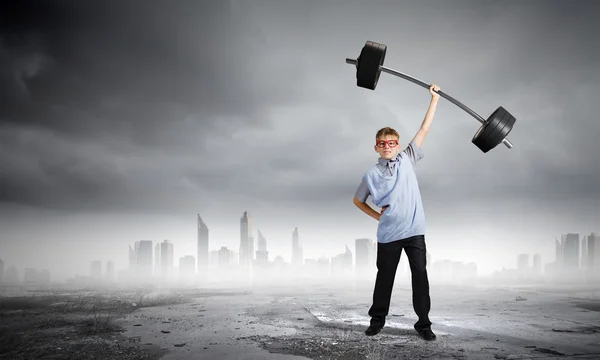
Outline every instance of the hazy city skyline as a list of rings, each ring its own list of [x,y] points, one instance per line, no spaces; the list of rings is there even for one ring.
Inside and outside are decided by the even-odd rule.
[[[57,4],[20,2],[25,15],[15,17],[9,6],[0,5],[0,244],[0,259],[27,267],[50,268],[54,274],[89,271],[91,260],[112,260],[119,266],[127,262],[127,247],[137,241],[170,239],[175,245],[175,258],[197,254],[196,214],[200,213],[210,230],[209,250],[224,246],[236,250],[240,243],[239,216],[246,210],[253,216],[253,237],[259,228],[272,253],[291,258],[291,233],[298,227],[306,259],[340,253],[357,238],[375,239],[377,223],[360,212],[351,200],[363,174],[376,160],[373,135],[382,126],[392,126],[400,132],[402,146],[413,136],[424,116],[429,99],[427,90],[383,73],[376,92],[357,88],[354,69],[343,60],[356,57],[367,39],[387,44],[386,66],[434,83],[485,118],[501,104],[518,119],[509,137],[515,146],[511,151],[502,146],[484,155],[470,141],[480,124],[448,101],[441,99],[417,169],[426,213],[428,251],[435,257],[469,262],[481,258],[483,273],[515,265],[517,253],[540,253],[544,260],[554,258],[554,240],[566,233],[600,233],[600,147],[595,109],[599,80],[600,44],[589,40],[600,31],[596,16],[600,7],[593,1],[462,1],[289,3],[271,0],[255,2],[181,2],[143,6],[144,11],[120,2]]]
[[[325,254],[315,257],[304,257],[304,248],[298,227],[294,228],[291,238],[292,255],[286,260],[282,255],[269,250],[268,242],[262,234],[260,229],[256,229],[257,237],[253,237],[252,216],[246,210],[239,219],[240,233],[240,243],[237,249],[216,243],[211,248],[210,229],[198,213],[196,218],[198,240],[196,250],[198,257],[184,251],[173,251],[179,247],[167,238],[161,241],[145,239],[129,244],[129,251],[127,263],[117,264],[116,270],[114,259],[123,257],[115,254],[104,260],[111,269],[107,277],[118,279],[122,282],[137,278],[144,279],[149,276],[158,279],[176,279],[180,277],[203,281],[213,276],[216,269],[221,271],[236,270],[235,277],[253,273],[254,269],[286,264],[295,269],[314,269],[314,264],[319,263],[320,271],[329,270],[322,267],[321,261],[326,259],[332,270],[337,266],[333,263],[341,256],[348,265],[364,275],[376,272],[376,240],[367,238],[355,238],[353,251],[345,244],[345,253]],[[600,245],[600,234],[593,234],[565,233],[555,240],[554,257],[544,258],[540,252],[518,254],[514,263],[490,270],[479,260],[466,261],[442,256],[433,256],[428,250],[427,259],[433,281],[448,280],[449,270],[439,271],[440,267],[459,266],[459,273],[465,271],[476,277],[501,277],[505,274],[527,274],[532,269],[534,274],[550,281],[557,276],[571,277],[575,280],[590,277],[600,279]],[[60,282],[78,277],[105,278],[100,275],[103,261],[96,258],[91,263],[90,274],[85,274],[72,268],[70,272],[55,274],[51,280]],[[25,277],[35,277],[32,272],[39,272],[41,268],[24,265],[17,267],[14,262],[6,265],[11,271],[25,271]],[[406,256],[402,256],[399,268],[401,273],[407,271],[408,267]],[[0,284],[5,266],[0,257]],[[51,273],[42,267],[41,271],[46,272],[49,279]],[[201,264],[196,261],[201,258],[207,263]],[[533,262],[529,266],[530,256]],[[301,278],[306,275],[300,272]]]

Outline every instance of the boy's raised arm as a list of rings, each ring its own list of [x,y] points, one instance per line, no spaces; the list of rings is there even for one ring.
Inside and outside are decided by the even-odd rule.
[[[435,112],[439,98],[439,94],[435,91],[439,91],[439,86],[432,84],[430,87],[429,91],[432,96],[430,104],[424,119],[422,123],[420,128],[412,140],[418,148],[421,148],[424,139],[429,130],[430,126],[435,114]]]

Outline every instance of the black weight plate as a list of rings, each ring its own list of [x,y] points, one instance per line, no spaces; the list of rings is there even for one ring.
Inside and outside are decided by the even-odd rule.
[[[374,90],[377,85],[380,73],[380,66],[382,66],[385,58],[387,47],[386,45],[375,43],[376,42],[367,41],[360,54],[357,66],[357,86],[373,90]]]
[[[474,136],[471,142],[476,145],[481,150],[485,153],[492,149],[486,140],[485,142],[485,138],[488,138],[491,132],[495,132],[498,130],[496,126],[501,118],[496,118],[497,112],[496,110],[485,123],[481,125],[479,129]]]
[[[373,42],[367,41],[362,50],[361,49],[360,60],[357,70],[357,86],[373,90],[375,89],[375,84],[376,74],[378,70],[376,65],[378,56],[377,52],[377,48]]]
[[[488,139],[488,138],[495,135],[505,118],[509,115],[503,107],[498,107],[488,118],[484,126],[486,130],[480,135],[480,140],[485,143]]]
[[[515,122],[516,122],[516,118],[509,113],[507,111],[507,115],[509,116],[504,125],[496,134],[493,138],[490,139],[491,143],[492,144],[496,144],[493,146],[496,146],[502,142],[508,135],[512,129]]]
[[[489,117],[485,124],[483,124],[475,135],[472,141],[481,150],[486,153],[498,145],[503,140],[505,136],[499,138],[499,135],[504,133],[503,130],[509,124],[508,132],[514,123],[513,117],[503,107],[499,107]]]

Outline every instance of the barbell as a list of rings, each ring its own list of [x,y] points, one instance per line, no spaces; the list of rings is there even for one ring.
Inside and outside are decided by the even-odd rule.
[[[501,106],[496,109],[486,120],[469,108],[457,100],[442,91],[436,91],[441,97],[445,98],[472,116],[482,124],[472,139],[472,143],[478,147],[482,152],[486,153],[496,147],[498,144],[503,143],[510,149],[514,146],[506,137],[510,132],[517,119]],[[383,66],[387,49],[386,45],[370,41],[367,41],[360,54],[356,60],[347,58],[345,62],[356,66],[356,70],[357,86],[372,90],[375,90],[378,83],[381,72],[383,72],[394,75],[412,82],[429,90],[430,85],[411,76]]]

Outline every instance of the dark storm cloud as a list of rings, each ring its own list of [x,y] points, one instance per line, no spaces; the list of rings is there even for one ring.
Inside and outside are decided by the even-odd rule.
[[[171,3],[137,3],[105,2],[96,6],[81,2],[62,3],[70,6],[46,2],[42,9],[26,2],[11,6],[5,2],[2,13],[6,20],[2,29],[3,76],[6,80],[3,84],[4,95],[18,97],[14,101],[4,103],[3,120],[35,124],[74,133],[96,132],[101,129],[121,133],[128,130],[122,123],[131,124],[131,133],[151,134],[169,127],[172,121],[181,121],[183,116],[169,114],[170,109],[183,109],[186,113],[245,115],[247,121],[268,102],[280,104],[295,98],[303,86],[289,87],[288,82],[302,84],[302,75],[291,71],[297,64],[293,58],[279,64],[269,61],[263,34],[250,23],[233,15],[226,2],[177,2]],[[208,122],[206,114],[199,121]]]
[[[143,150],[148,157],[162,151],[179,153],[184,149],[201,144],[213,133],[226,133],[264,121],[263,112],[270,104],[284,105],[300,98],[304,89],[302,72],[294,72],[303,58],[295,57],[281,61],[269,58],[269,48],[259,28],[232,12],[227,3],[178,2],[166,4],[103,2],[102,6],[79,2],[5,3],[1,12],[3,17],[0,41],[1,96],[3,100],[0,115],[0,124],[4,124],[4,136],[20,138],[22,133],[40,131],[37,140],[46,143],[45,147],[31,147],[24,141],[4,142],[4,147],[13,160],[4,162],[2,177],[7,201],[52,204],[74,198],[95,198],[104,192],[123,196],[123,184],[129,181],[113,163],[119,155],[135,155]],[[80,153],[74,147],[68,157],[53,146],[53,135],[59,136],[62,144],[83,139],[100,143],[96,152]],[[37,162],[34,178],[24,167]],[[27,157],[29,162],[15,161],[19,156]],[[84,171],[77,163],[86,164]]]
[[[479,2],[359,3],[291,3],[265,2],[236,2],[104,3],[94,6],[81,2],[45,4],[43,11],[31,4],[19,6],[19,16],[4,3],[0,52],[0,90],[4,99],[0,113],[2,144],[2,200],[44,207],[148,209],[154,207],[194,207],[214,200],[217,207],[243,195],[263,200],[308,202],[333,201],[348,203],[364,171],[374,162],[373,136],[378,127],[390,125],[398,129],[407,142],[423,119],[429,94],[409,84],[386,75],[375,93],[355,88],[352,68],[342,62],[345,57],[357,56],[363,41],[369,39],[388,43],[388,66],[446,85],[449,92],[486,117],[497,105],[504,105],[519,118],[510,138],[516,147],[509,151],[502,146],[483,156],[469,141],[479,125],[461,110],[442,100],[431,132],[425,143],[426,157],[418,169],[425,197],[436,204],[530,198],[541,202],[594,197],[600,167],[594,155],[600,151],[594,136],[599,127],[592,112],[597,84],[598,46],[590,39],[599,31],[592,2]]]

